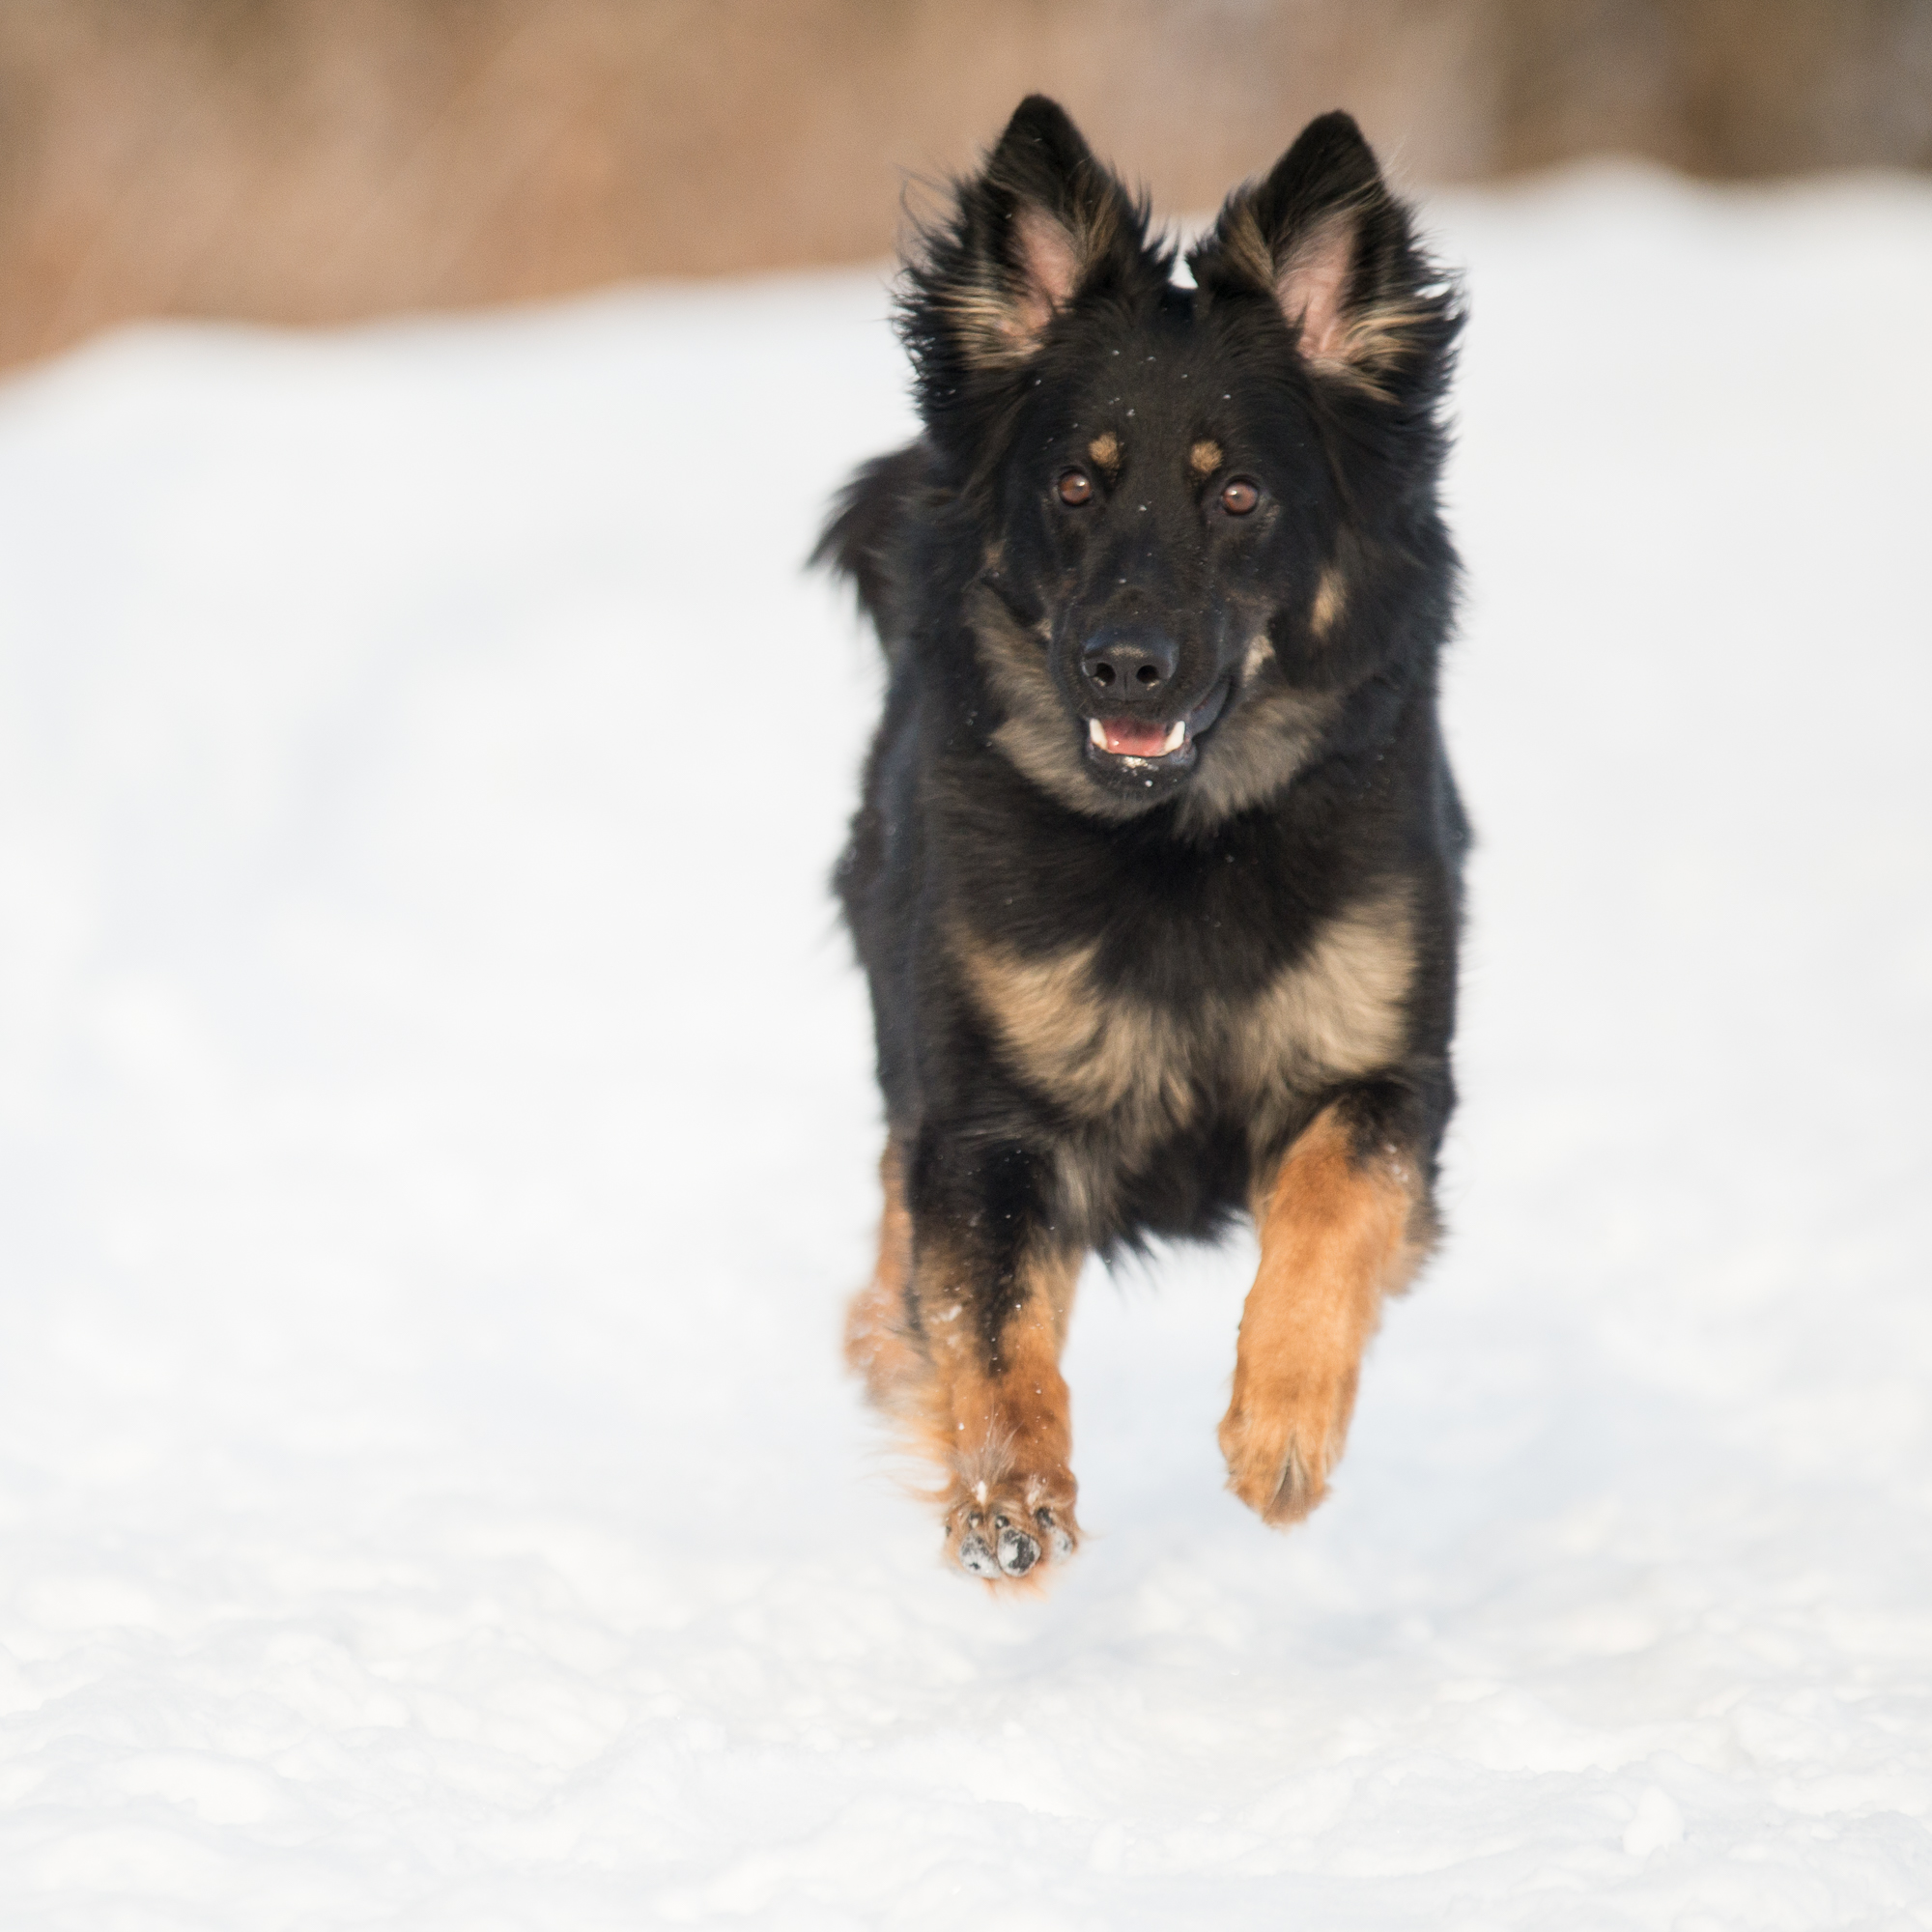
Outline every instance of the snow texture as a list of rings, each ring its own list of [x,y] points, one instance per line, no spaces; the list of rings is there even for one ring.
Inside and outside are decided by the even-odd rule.
[[[1431,209],[1473,298],[1452,493],[1471,590],[1451,681],[1452,738],[1479,832],[1446,1253],[1384,1326],[1334,1498],[1306,1528],[1271,1535],[1223,1492],[1213,1438],[1252,1250],[1186,1251],[1084,1290],[1068,1358],[1089,1547],[1045,1602],[1007,1605],[952,1574],[837,1363],[840,1304],[867,1268],[878,1124],[863,996],[826,890],[876,695],[875,655],[834,592],[798,571],[825,497],[851,463],[906,433],[905,384],[877,272],[624,295],[509,315],[305,336],[189,327],[129,330],[0,389],[0,1917],[9,1932],[342,1928],[1492,1928],[1932,1927],[1932,1300],[1926,1293],[1932,505],[1932,191],[1880,179],[1731,193],[1600,171]]]

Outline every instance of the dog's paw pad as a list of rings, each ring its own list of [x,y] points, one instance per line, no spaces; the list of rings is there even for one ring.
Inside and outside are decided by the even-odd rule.
[[[960,1565],[970,1574],[990,1580],[1001,1574],[1002,1565],[979,1529],[971,1528],[961,1541],[958,1553]]]
[[[1035,1512],[1037,1523],[1055,1558],[1064,1561],[1074,1555],[1076,1545],[1073,1535],[1056,1518],[1052,1508],[1042,1507]]]
[[[968,1574],[988,1581],[1014,1580],[1034,1576],[1072,1557],[1078,1546],[1069,1505],[1027,1504],[1023,1496],[979,1498],[977,1493],[962,1499],[947,1516],[948,1534],[955,1562]]]
[[[1041,1545],[1024,1530],[1012,1524],[1004,1514],[994,1519],[998,1534],[997,1550],[999,1567],[1008,1576],[1017,1577],[1027,1574],[1040,1558]]]

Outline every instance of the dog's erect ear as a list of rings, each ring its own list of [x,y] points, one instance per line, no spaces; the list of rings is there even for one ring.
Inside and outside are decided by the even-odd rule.
[[[1198,283],[1211,293],[1233,288],[1271,294],[1308,363],[1321,375],[1344,379],[1375,395],[1387,395],[1406,369],[1420,374],[1441,361],[1457,327],[1452,291],[1417,247],[1406,209],[1388,192],[1371,149],[1349,114],[1334,111],[1312,122],[1265,179],[1236,190],[1223,207],[1213,231],[1189,259]]]
[[[1055,316],[1083,293],[1118,281],[1142,260],[1147,215],[1091,151],[1064,110],[1043,96],[1023,100],[980,174],[959,184],[952,218],[922,232],[918,255],[909,265],[903,315],[907,337],[921,367],[944,381],[953,373],[1012,370],[1035,355]]]

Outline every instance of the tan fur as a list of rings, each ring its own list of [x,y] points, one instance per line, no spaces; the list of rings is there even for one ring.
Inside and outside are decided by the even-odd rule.
[[[1041,646],[1045,636],[1021,627],[995,594],[982,584],[969,593],[968,612],[978,649],[1004,716],[991,740],[1004,756],[1057,802],[1094,818],[1125,820],[1143,809],[1135,799],[1102,791],[1092,783],[1085,769],[1083,746],[1052,681]],[[1342,700],[1336,692],[1301,692],[1279,683],[1245,698],[1223,723],[1178,808],[1181,828],[1188,831],[1246,809],[1289,782],[1314,749]],[[1242,677],[1251,685],[1264,672],[1274,653],[1264,635],[1257,635],[1244,658]]]
[[[992,1540],[1005,1522],[1027,1531],[1040,1545],[1041,1559],[1026,1577],[987,1578],[1000,1589],[1034,1587],[1078,1546],[1077,1485],[1070,1468],[1071,1434],[1066,1385],[1059,1368],[1081,1258],[1069,1249],[1043,1251],[1027,1258],[1015,1286],[1014,1305],[989,1359],[973,1321],[966,1262],[940,1245],[919,1256],[917,1276],[927,1366],[916,1411],[916,1445],[936,1463],[945,1480],[942,1494],[948,1561],[957,1563],[961,1543],[975,1531]]]
[[[1188,468],[1198,479],[1206,479],[1221,468],[1226,458],[1221,445],[1210,439],[1203,439],[1193,443],[1188,452]]]
[[[1318,639],[1325,639],[1346,612],[1348,582],[1337,563],[1324,564],[1319,576],[1310,615],[1311,628]]]
[[[1317,362],[1328,373],[1346,378],[1370,394],[1385,400],[1390,393],[1384,378],[1390,366],[1412,353],[1412,330],[1429,320],[1429,311],[1412,303],[1399,300],[1367,305],[1351,316],[1342,333],[1339,351],[1335,358]]]
[[[1190,1024],[1179,1016],[1133,998],[1099,993],[1092,980],[1093,945],[1038,961],[985,947],[962,934],[958,951],[977,1005],[993,1025],[1013,1063],[1035,1087],[1082,1120],[1107,1120],[1127,1147],[1143,1146],[1188,1123],[1198,1107]]]
[[[909,1327],[906,1298],[912,1261],[912,1223],[904,1202],[900,1151],[890,1140],[879,1161],[883,1202],[875,1267],[870,1281],[850,1299],[845,1324],[844,1354],[847,1366],[864,1379],[869,1399],[884,1410],[899,1409],[912,1400],[925,1374],[925,1358]]]
[[[1250,278],[1274,293],[1287,322],[1298,332],[1302,353],[1321,373],[1349,382],[1380,398],[1388,394],[1382,379],[1389,365],[1410,352],[1410,332],[1429,313],[1406,299],[1370,300],[1350,310],[1345,306],[1359,211],[1339,209],[1277,261],[1249,202],[1242,201],[1225,227],[1227,256]]]
[[[1237,1010],[1231,1033],[1236,1061],[1253,1069],[1257,1088],[1266,1085],[1269,1071],[1292,1070],[1302,1082],[1326,1084],[1370,1073],[1399,1056],[1406,1029],[1406,1005],[1415,967],[1412,924],[1406,892],[1397,889],[1360,902],[1329,920],[1301,960],[1280,973],[1259,999]]]
[[[993,744],[1015,767],[1064,806],[1096,816],[1129,817],[1137,808],[1130,802],[1114,802],[1093,785],[1085,774],[1081,742],[1048,672],[1040,636],[1019,625],[997,596],[982,584],[968,594],[968,612],[980,657],[1005,717],[993,735]]]
[[[1273,289],[1277,271],[1272,249],[1259,223],[1251,197],[1243,196],[1232,211],[1224,230],[1224,246],[1229,257],[1248,278],[1264,289]]]
[[[1283,682],[1260,683],[1273,654],[1264,639],[1264,648],[1258,652],[1252,643],[1244,659],[1243,675],[1252,688],[1217,727],[1211,747],[1205,747],[1201,766],[1180,799],[1178,816],[1182,831],[1200,830],[1262,801],[1291,781],[1319,745],[1321,733],[1343,702],[1339,693],[1298,690]]]
[[[978,1532],[993,1544],[1008,1521],[1032,1536],[1040,1548],[1040,1559],[1027,1575],[987,1579],[1002,1590],[1031,1589],[1078,1547],[1067,1389],[1059,1368],[1082,1257],[1070,1247],[1041,1248],[1022,1261],[1010,1313],[989,1350],[974,1318],[973,1258],[941,1236],[915,1248],[915,1229],[905,1204],[901,1149],[890,1141],[879,1165],[884,1201],[875,1271],[848,1306],[844,1355],[873,1405],[899,1423],[909,1448],[935,1466],[942,1486],[930,1498],[943,1507],[948,1559],[956,1562],[965,1537]],[[910,1321],[909,1295],[917,1301],[918,1330]]]
[[[1406,894],[1398,887],[1332,917],[1301,958],[1250,1000],[1205,997],[1184,1009],[1094,985],[1093,945],[1044,958],[1026,958],[961,932],[954,943],[973,997],[1021,1076],[1077,1119],[1105,1124],[1129,1163],[1194,1120],[1210,1085],[1252,1113],[1258,1144],[1279,1132],[1295,1096],[1384,1065],[1401,1051],[1415,957]]]
[[[1110,473],[1118,470],[1121,461],[1121,445],[1119,440],[1113,432],[1104,432],[1093,439],[1089,445],[1089,455],[1095,464]]]
[[[1231,1404],[1218,1431],[1233,1491],[1273,1525],[1299,1520],[1323,1498],[1329,1474],[1343,1451],[1364,1351],[1378,1322],[1383,1296],[1405,1286],[1427,1252],[1412,1232],[1418,1220],[1419,1181],[1413,1172],[1390,1152],[1358,1163],[1346,1123],[1333,1106],[1318,1116],[1291,1149],[1257,1212],[1263,1257],[1242,1316]]]
[[[1068,228],[1040,208],[1025,208],[1018,216],[1018,266],[1010,270],[998,263],[983,264],[978,281],[952,288],[945,298],[948,317],[969,365],[986,369],[1014,368],[1033,355],[1055,314],[1070,299],[1090,270],[1112,243],[1118,213],[1104,198],[1094,208],[1081,212],[1077,228]]]
[[[1010,368],[1025,360],[1032,352],[1016,314],[1013,298],[1003,288],[984,284],[962,284],[948,290],[944,298],[947,320],[959,340],[966,362],[979,369]]]

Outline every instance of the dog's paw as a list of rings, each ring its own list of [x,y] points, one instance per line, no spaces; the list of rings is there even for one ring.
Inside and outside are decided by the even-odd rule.
[[[1339,1385],[1304,1387],[1259,1399],[1252,1393],[1236,1399],[1219,1427],[1218,1438],[1229,1471],[1228,1488],[1272,1526],[1285,1527],[1302,1520],[1325,1497],[1329,1473],[1342,1455],[1353,1389]]]
[[[1064,1470],[1056,1476],[1009,1474],[997,1480],[955,1478],[944,1518],[947,1556],[968,1574],[993,1584],[1038,1577],[1072,1558],[1080,1537],[1073,1507],[1076,1485]]]

